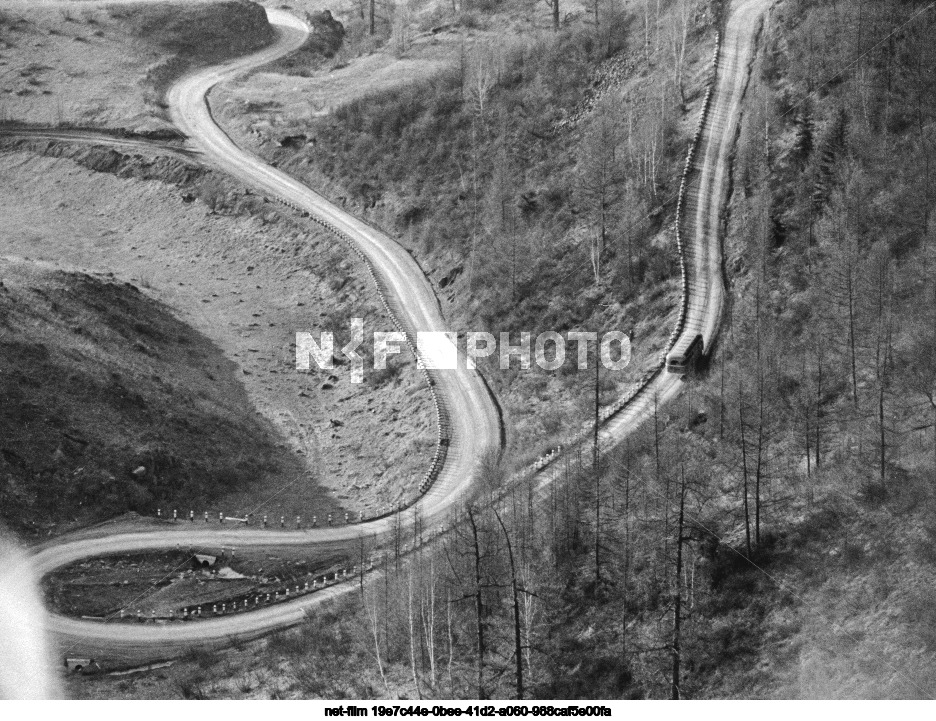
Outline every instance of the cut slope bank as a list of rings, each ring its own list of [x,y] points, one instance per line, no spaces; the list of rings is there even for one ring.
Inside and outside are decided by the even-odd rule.
[[[295,332],[335,329],[337,348],[346,343],[350,317],[363,317],[366,330],[390,330],[369,279],[333,236],[287,222],[270,203],[204,170],[166,159],[123,156],[112,149],[88,149],[38,143],[35,150],[76,159],[44,157],[20,151],[0,156],[0,206],[7,221],[0,233],[0,245],[12,256],[114,273],[117,278],[132,281],[171,308],[221,348],[256,411],[271,422],[294,456],[302,460],[301,473],[283,474],[247,492],[230,493],[215,500],[229,513],[248,510],[291,518],[348,510],[374,515],[413,491],[432,455],[435,432],[427,389],[409,357],[393,357],[386,372],[368,373],[364,384],[353,384],[344,365],[332,371],[295,371]],[[150,179],[156,174],[180,183],[181,187]],[[182,505],[185,498],[168,498]]]
[[[0,302],[0,516],[7,525],[24,534],[43,535],[76,524],[83,524],[129,510],[148,514],[165,499],[185,500],[199,507],[225,493],[248,489],[258,479],[298,470],[296,461],[278,447],[272,424],[257,417],[241,384],[234,378],[234,366],[212,342],[174,317],[171,311],[130,284],[81,273],[69,273],[25,261],[1,261]]]

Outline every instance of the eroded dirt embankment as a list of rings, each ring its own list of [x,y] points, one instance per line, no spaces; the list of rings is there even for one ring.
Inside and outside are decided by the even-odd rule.
[[[5,524],[26,536],[42,536],[130,510],[145,513],[171,497],[200,507],[234,489],[248,489],[256,479],[275,478],[301,470],[299,462],[280,447],[272,425],[255,414],[231,364],[213,343],[174,317],[170,309],[141,293],[135,285],[102,277],[56,270],[41,262],[0,260],[0,479],[0,514]]]
[[[6,222],[0,232],[4,256],[46,262],[53,266],[109,272],[172,308],[180,318],[218,346],[233,365],[229,371],[246,390],[247,401],[273,428],[299,465],[299,472],[274,474],[253,480],[249,488],[228,489],[216,499],[225,512],[311,517],[342,509],[373,515],[412,491],[432,455],[435,432],[428,394],[410,359],[392,360],[388,372],[366,373],[364,384],[353,384],[344,365],[332,371],[296,372],[294,344],[295,332],[334,329],[339,348],[352,317],[363,317],[366,331],[391,329],[362,268],[333,236],[289,221],[276,206],[215,174],[185,161],[141,154],[125,155],[116,150],[31,141],[28,149],[19,144],[0,153],[0,205]]]

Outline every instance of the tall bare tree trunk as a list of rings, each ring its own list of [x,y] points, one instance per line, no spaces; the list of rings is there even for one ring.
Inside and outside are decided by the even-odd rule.
[[[429,581],[422,584],[425,590],[425,600],[421,604],[423,633],[429,665],[430,683],[433,688],[436,684],[436,661],[435,638],[436,596],[436,583],[434,559],[434,552],[429,550]]]
[[[375,657],[381,678],[389,697],[391,693],[382,662],[380,644],[379,638],[380,636],[377,615],[377,608],[378,600],[375,591],[374,603],[372,608],[367,603],[366,597],[362,597],[362,601],[366,612],[369,619],[375,647]],[[386,568],[383,574],[387,574]]]
[[[854,268],[849,260],[849,266],[847,275],[848,311],[849,339],[853,396],[854,406],[857,412],[859,406],[857,384],[856,322],[855,315],[855,289]]]
[[[804,433],[807,479],[811,477],[811,457],[810,438],[809,415],[810,409],[809,396],[804,393],[804,400],[805,406],[803,410],[804,418]],[[801,379],[802,386],[806,388],[806,353],[804,352],[802,356]]]
[[[476,583],[475,598],[477,645],[477,691],[479,699],[486,699],[483,679],[485,648],[485,641],[483,621],[484,607],[482,590],[481,557],[479,535],[473,509],[468,507],[468,518],[472,533],[475,579]]]
[[[601,522],[601,491],[599,433],[599,424],[600,412],[599,397],[600,373],[599,350],[596,340],[595,357],[595,390],[593,442],[593,468],[595,488],[595,539],[594,543],[595,565],[595,578],[596,584],[601,584],[601,561],[600,554]]]
[[[748,472],[746,446],[744,415],[743,388],[742,382],[739,378],[738,393],[739,419],[741,442],[743,485],[743,504],[745,527],[746,547],[748,558],[751,554],[751,536],[749,506]]]
[[[671,696],[673,700],[679,700],[681,696],[680,687],[681,641],[681,613],[682,591],[682,558],[684,515],[686,489],[684,472],[681,468],[680,501],[676,541],[675,597],[674,604],[672,654],[672,667]]]
[[[629,520],[630,498],[630,455],[628,438],[625,442],[626,460],[624,482],[624,507],[623,511],[624,527],[624,563],[622,585],[623,610],[622,615],[622,660],[627,664],[627,610],[629,585],[630,557],[630,525]]]
[[[503,532],[507,546],[509,563],[511,574],[511,579],[514,625],[515,676],[517,699],[524,699],[523,663],[519,595],[516,567],[512,545],[508,531],[501,517],[494,507],[494,513]]]
[[[408,580],[408,592],[407,617],[409,628],[409,639],[411,670],[414,685],[418,698],[422,699],[421,691],[416,668],[416,657],[415,653],[416,645],[416,630],[414,625],[413,616],[414,611],[413,606],[413,564],[410,564],[410,570]]]
[[[821,429],[823,378],[823,366],[824,354],[819,333],[816,333],[816,340],[817,379],[816,392],[817,396],[816,401],[815,449],[815,466],[818,472],[821,464],[821,456],[820,452],[821,442]]]
[[[449,680],[450,694],[455,697],[455,692],[453,672],[453,659],[454,655],[453,650],[454,641],[453,636],[452,625],[451,602],[449,590],[447,588],[446,593],[446,612],[448,657],[447,666]]]

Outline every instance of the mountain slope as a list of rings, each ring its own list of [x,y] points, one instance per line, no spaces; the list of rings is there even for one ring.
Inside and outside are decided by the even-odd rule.
[[[72,523],[85,523],[129,510],[151,514],[162,500],[200,508],[209,500],[249,485],[254,479],[293,463],[281,456],[272,427],[258,419],[234,373],[235,368],[210,341],[175,318],[165,306],[146,297],[134,286],[84,274],[49,270],[26,261],[4,261],[0,267],[0,460],[0,512],[5,523],[24,534],[57,531]]]

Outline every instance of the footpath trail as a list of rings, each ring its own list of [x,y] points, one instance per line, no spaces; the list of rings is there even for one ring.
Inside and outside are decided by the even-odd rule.
[[[268,9],[268,16],[279,32],[277,42],[258,53],[184,77],[169,91],[172,118],[210,162],[260,191],[314,217],[350,240],[369,262],[395,314],[408,331],[444,331],[440,308],[430,285],[413,258],[395,241],[335,206],[294,179],[237,147],[213,121],[205,96],[217,82],[296,50],[309,32],[304,23],[282,10]],[[761,18],[773,0],[740,0],[734,3],[721,39],[711,93],[686,174],[686,190],[680,222],[687,280],[680,325],[671,345],[702,332],[708,350],[718,330],[724,293],[721,256],[720,220],[729,189],[730,157],[740,118],[740,110]],[[187,623],[147,624],[103,623],[50,615],[48,625],[63,653],[129,665],[177,656],[192,648],[222,647],[301,622],[320,604],[356,588],[355,583],[342,583],[304,596],[241,613]],[[358,524],[296,531],[277,531],[246,528],[220,530],[194,527],[111,534],[92,532],[63,537],[36,549],[31,559],[43,576],[68,563],[95,556],[189,546],[255,548],[293,546],[314,551],[356,548],[361,538],[379,538],[393,533],[396,521],[390,517]],[[415,505],[427,528],[436,528],[471,486],[478,460],[500,444],[500,428],[496,406],[482,379],[475,371],[453,370],[434,374],[436,391],[450,414],[449,451],[437,479]],[[610,447],[620,442],[652,414],[654,405],[663,404],[680,392],[683,377],[665,372],[661,364],[635,394],[605,419],[600,431],[601,446]],[[544,487],[561,473],[560,463],[538,462],[535,472],[538,487]]]

